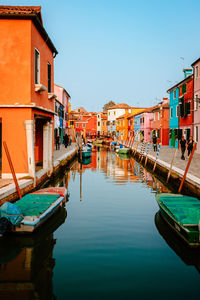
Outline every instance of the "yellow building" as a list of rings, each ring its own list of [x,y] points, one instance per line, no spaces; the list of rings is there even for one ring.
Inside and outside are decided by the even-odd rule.
[[[120,141],[125,141],[130,137],[129,130],[132,126],[128,123],[130,123],[130,118],[139,113],[145,110],[143,109],[145,108],[132,107],[131,109],[131,113],[126,112],[125,114],[121,116],[116,119],[116,130],[117,136],[118,136]],[[133,123],[134,125],[134,122]]]

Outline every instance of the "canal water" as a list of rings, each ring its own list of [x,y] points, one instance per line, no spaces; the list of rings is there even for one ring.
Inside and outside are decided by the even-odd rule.
[[[126,157],[118,157],[115,152],[108,151],[103,147],[92,153],[92,158],[81,165],[78,161],[74,162],[70,170],[60,174],[60,179],[52,185],[66,186],[69,195],[67,204],[36,233],[31,236],[8,237],[0,240],[0,299],[107,299],[111,300],[126,299],[199,299],[200,291],[200,251],[187,248],[171,231],[160,216],[155,198],[157,192],[168,192],[161,182],[145,170],[135,161]]]

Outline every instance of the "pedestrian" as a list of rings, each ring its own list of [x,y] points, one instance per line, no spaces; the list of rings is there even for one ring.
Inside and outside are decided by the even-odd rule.
[[[57,135],[55,140],[56,144],[56,150],[60,150],[60,137],[61,136]]]
[[[71,138],[69,134],[68,136],[68,144],[70,147],[71,143]]]
[[[191,135],[187,143],[188,157],[189,157],[193,149],[194,140],[193,139]]]
[[[154,153],[156,150],[157,152],[157,138],[155,134],[153,134],[153,140],[152,138],[153,144]]]
[[[66,149],[69,143],[69,139],[67,134],[65,134],[64,137],[64,143]]]
[[[184,153],[185,155],[186,145],[186,141],[184,137],[183,135],[180,141],[181,151],[181,155],[182,153],[181,158],[183,160],[185,160]]]

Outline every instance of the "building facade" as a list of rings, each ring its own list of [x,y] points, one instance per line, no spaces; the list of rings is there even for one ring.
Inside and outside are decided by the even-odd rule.
[[[0,6],[0,22],[1,40],[0,63],[0,72],[1,76],[0,85],[1,89],[0,108],[0,117],[2,125],[2,140],[6,142],[9,149],[17,177],[30,176],[36,181],[36,165],[40,165],[45,170],[52,170],[53,166],[52,155],[54,139],[53,138],[54,116],[54,61],[57,51],[50,38],[44,29],[41,12],[41,7],[11,6]],[[12,176],[4,150],[2,152],[2,178],[9,178]]]
[[[200,152],[200,58],[199,58],[192,64],[194,77],[194,112],[193,131],[193,135],[194,139],[197,144],[196,150],[199,154]]]

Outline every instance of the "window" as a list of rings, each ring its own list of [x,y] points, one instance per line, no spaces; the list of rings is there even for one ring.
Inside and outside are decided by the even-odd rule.
[[[194,110],[198,110],[198,95],[195,95],[194,104]]]
[[[170,111],[170,118],[173,118],[173,108],[171,106]]]
[[[98,126],[100,126],[100,121],[98,121]]]
[[[157,138],[160,138],[160,129],[158,129],[157,132]]]
[[[175,100],[176,98],[176,88],[173,92],[173,96]]]
[[[40,82],[40,54],[38,50],[36,48],[35,51],[35,84],[39,84]]]
[[[116,113],[116,111],[114,111],[114,116]]]
[[[82,127],[85,128],[85,124],[82,124]]]
[[[103,125],[104,127],[104,123],[103,121]]]
[[[78,112],[80,112],[80,109],[78,109]]]
[[[70,121],[70,126],[74,125],[74,121]]]
[[[197,79],[198,75],[198,66],[196,66],[195,69],[195,76]]]
[[[195,141],[198,142],[198,126],[195,126]]]
[[[48,93],[51,93],[51,64],[48,63],[47,65],[48,77]]]
[[[154,114],[154,121],[156,121],[156,111]]]
[[[77,122],[76,124],[76,128],[79,128],[79,124]]]
[[[160,120],[160,112],[158,112],[158,120]]]
[[[110,111],[109,114],[110,116]]]
[[[177,104],[176,109],[176,117],[180,116],[179,115],[179,106]]]
[[[183,94],[187,92],[187,88],[186,84],[183,84],[182,87],[182,92]]]

